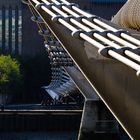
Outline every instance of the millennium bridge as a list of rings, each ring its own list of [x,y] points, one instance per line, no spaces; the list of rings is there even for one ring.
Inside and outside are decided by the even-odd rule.
[[[78,89],[81,92],[85,99],[82,117],[80,127],[78,138],[79,140],[86,139],[90,134],[100,131],[96,128],[103,124],[106,127],[110,126],[115,132],[119,121],[119,123],[131,139],[138,140],[140,139],[140,123],[139,119],[140,115],[140,98],[139,94],[140,88],[139,84],[140,66],[140,40],[138,31],[122,27],[110,21],[84,11],[75,3],[71,3],[65,0],[21,0],[25,4],[23,8],[28,7],[32,15],[30,22],[36,22],[38,29],[38,33],[44,38],[39,41],[35,41],[38,36],[32,36],[25,37],[27,48],[23,51],[25,56],[30,54],[32,44],[28,45],[29,41],[37,43],[36,48],[42,41],[49,55],[52,76],[51,83],[47,86],[42,87],[54,100],[58,100],[60,97],[67,96],[77,92]],[[105,115],[105,111],[102,113],[98,113],[104,109],[103,105],[99,105],[102,101],[116,119],[117,122],[111,118],[112,119],[103,119],[99,114]],[[19,48],[15,47],[15,53],[18,53]],[[20,36],[18,40],[15,44],[20,44]],[[16,17],[19,18],[19,12],[16,12]],[[37,29],[37,28],[33,29],[34,33]],[[18,28],[15,32],[19,33]],[[30,18],[28,15],[25,19]],[[11,50],[12,46],[8,49]],[[118,16],[114,17],[114,20]],[[22,14],[26,14],[26,12]],[[18,38],[17,34],[16,38]],[[31,46],[31,48],[27,49]]]

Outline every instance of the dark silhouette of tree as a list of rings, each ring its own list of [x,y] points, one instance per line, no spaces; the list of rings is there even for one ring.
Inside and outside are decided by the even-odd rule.
[[[0,94],[11,94],[15,93],[15,94],[19,92],[21,90],[22,82],[21,78],[22,78],[21,74],[20,73],[20,64],[14,59],[10,57],[12,56],[7,56],[1,55],[0,58]]]

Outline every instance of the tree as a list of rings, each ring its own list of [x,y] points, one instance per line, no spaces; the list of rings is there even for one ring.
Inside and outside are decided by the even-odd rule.
[[[7,56],[1,55],[0,58],[0,94],[9,94],[18,93],[21,87],[22,83],[21,77],[22,77],[20,73],[20,64],[14,59],[10,57],[12,56]]]

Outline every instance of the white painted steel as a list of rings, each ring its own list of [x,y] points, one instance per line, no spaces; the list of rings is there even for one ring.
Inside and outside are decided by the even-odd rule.
[[[51,16],[53,17],[57,15],[50,10],[44,6],[41,6],[41,8]]]
[[[138,71],[140,70],[140,66],[136,63],[115,52],[113,50],[109,50],[108,53],[109,55],[125,64],[129,66],[137,71]],[[86,35],[82,33],[80,35],[81,39],[82,37],[85,41],[89,42],[96,47],[100,49],[106,48],[104,46],[91,38]],[[77,29],[62,19],[60,18],[57,20],[63,25],[72,31],[72,32],[77,31]],[[47,7],[41,6],[41,8],[45,11],[50,15],[51,15],[50,12],[51,11],[46,8]],[[55,16],[56,16],[53,12],[52,17]],[[36,0],[32,0],[35,1],[37,2],[35,3],[39,2]]]
[[[113,39],[119,43],[128,47],[130,47],[134,49],[138,47],[134,45],[133,44],[126,41],[110,33],[108,33],[107,36],[111,38],[112,39]],[[101,32],[105,31],[105,29],[103,29],[100,27],[91,22],[86,19],[82,18],[82,21],[86,24],[95,29]],[[94,18],[96,19],[92,19],[95,21],[100,25],[101,25],[105,28],[115,32],[118,31],[118,30],[104,23],[99,20],[99,21],[98,23],[98,19]],[[75,13],[76,14],[72,14],[73,16],[77,17],[81,16],[79,15]],[[67,7],[66,6],[65,10],[69,9]],[[122,35],[125,33],[121,33]],[[71,11],[70,9],[68,12]],[[91,16],[92,15],[88,16],[91,17]],[[138,60],[139,61],[140,63],[140,60]],[[60,0],[62,1],[64,0]]]
[[[80,37],[86,41],[87,41],[99,49],[104,49],[105,48],[104,45],[103,45],[98,42],[94,40],[90,37],[84,34],[85,33],[80,33]]]
[[[137,48],[136,46],[122,39],[121,38],[114,35],[110,33],[107,33],[107,36],[119,43],[128,47],[135,49]],[[82,21],[91,27],[101,32],[105,31],[105,30],[89,21],[86,19],[82,18]],[[124,50],[125,55],[126,55],[135,60],[139,62],[140,62],[140,56],[130,51],[126,50],[125,52]],[[104,40],[102,40],[100,41],[106,40],[105,42],[111,46],[117,48],[121,48],[121,46],[120,46],[115,43],[111,42],[108,40],[108,42],[105,38],[103,39],[103,37],[101,36],[97,39],[101,39],[101,38]],[[67,8],[68,7],[62,6],[65,7],[65,8],[66,9],[62,8],[71,14],[76,17],[77,17],[81,16],[79,15],[74,12],[74,13],[73,15],[71,11],[73,11]],[[108,27],[110,29],[115,32],[118,31],[118,30],[104,23],[103,22],[103,26],[106,28]],[[81,25],[80,28],[81,28],[84,30],[88,31],[87,32],[91,30],[89,28],[89,30],[85,28],[84,27],[83,29]],[[56,3],[54,4],[60,4],[60,3],[56,1],[58,0],[53,0],[52,1]],[[69,3],[64,0],[60,0],[63,2],[65,2],[65,4],[71,4]],[[92,15],[88,16],[91,17],[91,16]],[[97,19],[92,19],[95,20]],[[78,26],[78,23],[77,24]]]
[[[140,45],[140,40],[137,39],[127,34],[123,33],[121,33],[121,37],[122,37],[127,40],[137,45]],[[115,32],[117,31],[117,29],[101,21],[97,19],[94,19],[94,23],[95,22],[107,29],[112,31]]]
[[[136,43],[135,44],[140,46],[140,40],[136,39],[135,38],[123,33],[122,32],[121,36],[129,41],[134,42],[132,43]]]
[[[116,32],[117,30],[117,29],[105,23],[99,19],[96,19],[96,17],[93,21],[103,27],[109,30]],[[126,39],[131,42],[137,45],[140,45],[140,41],[137,39],[136,39],[133,37],[124,33],[121,33],[121,36],[125,39]],[[72,10],[73,9],[77,12],[87,17],[91,17],[92,15],[88,13],[87,13],[80,9],[74,6],[72,6]],[[71,4],[65,0],[61,0],[62,2],[68,5]]]
[[[112,50],[109,50],[108,53],[109,55],[123,63],[129,66],[137,71],[139,71],[140,69],[140,65],[139,65],[132,61],[121,55],[117,53]],[[97,42],[93,40],[93,39],[82,33],[81,32],[80,37],[89,42],[93,45],[99,48],[100,49],[106,48],[104,46]]]
[[[90,31],[90,29],[89,29],[85,26],[79,22],[72,18],[70,18],[70,21],[78,27],[83,28],[81,29]],[[52,6],[53,11],[54,10],[61,15],[65,17],[68,17],[68,15],[61,10],[54,6]],[[74,14],[75,16],[75,13],[68,9],[68,8],[64,6],[62,7],[67,8],[65,9],[70,12],[67,12],[73,15]],[[42,0],[45,4],[49,5],[50,3],[48,1],[44,0]],[[78,15],[78,17],[79,17],[79,16]]]
[[[58,20],[59,22],[70,30],[73,31],[77,31],[77,29],[62,19],[60,17]]]
[[[36,0],[31,0],[36,4],[40,4],[41,3]]]
[[[82,22],[83,22],[87,25],[93,28],[93,29],[97,29],[95,30],[102,32],[105,31],[100,27],[94,24],[86,19],[82,18]]]
[[[119,37],[118,37],[115,35],[111,33],[107,33],[107,36],[121,44],[125,46],[129,47],[133,49],[136,49],[137,47],[137,46],[130,43],[124,40]]]
[[[78,12],[88,17],[91,17],[92,15],[74,6],[72,6],[73,9]],[[61,0],[62,2],[68,5],[71,4],[69,2],[65,0]]]
[[[78,27],[87,32],[90,32],[92,30],[90,29],[77,21],[71,18],[70,21]]]
[[[136,46],[118,37],[110,33],[107,34],[108,36],[109,37],[122,44],[129,47],[134,48],[138,48]],[[91,22],[90,22],[86,19],[82,18],[82,21],[91,27],[99,31],[103,32],[105,30],[103,29]],[[100,25],[107,29],[108,29],[115,32],[118,31],[118,30],[113,27],[110,27],[112,26],[105,24],[107,23],[104,23],[101,21],[95,18],[96,19],[92,19],[95,21]],[[63,2],[65,2],[65,4],[71,4],[69,3],[64,0],[60,0]],[[76,16],[73,14],[73,16],[78,17],[79,16],[81,15],[76,14]],[[90,15],[86,17],[91,17],[91,15]]]
[[[68,8],[64,6],[62,6],[63,10],[67,11],[68,13],[77,17],[77,14]]]
[[[105,23],[98,19],[94,19],[93,21],[99,25],[105,28],[114,32],[118,31],[118,30],[111,26]]]
[[[51,16],[53,17],[56,16],[54,13],[44,6],[41,6],[41,8],[45,11]],[[30,0],[33,2],[37,5],[42,4],[36,0]]]

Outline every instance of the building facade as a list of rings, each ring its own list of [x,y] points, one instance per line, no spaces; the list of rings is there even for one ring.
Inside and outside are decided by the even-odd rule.
[[[40,36],[38,35],[37,28],[36,24],[31,21],[31,14],[27,6],[22,3],[21,0],[1,0],[0,5],[0,49],[3,54],[7,54],[20,55],[25,56],[25,59],[28,56],[35,56],[36,54],[41,52],[43,47],[43,42]]]

